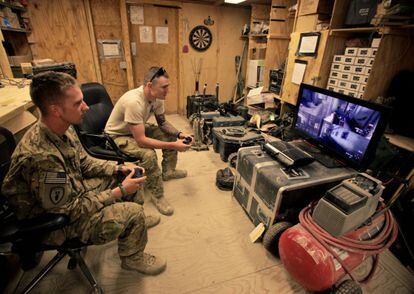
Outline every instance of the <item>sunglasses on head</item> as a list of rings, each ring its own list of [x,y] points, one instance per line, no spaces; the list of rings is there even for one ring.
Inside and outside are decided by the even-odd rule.
[[[158,77],[162,76],[166,74],[166,70],[162,67],[160,67],[155,73],[150,80],[151,83],[156,77]]]

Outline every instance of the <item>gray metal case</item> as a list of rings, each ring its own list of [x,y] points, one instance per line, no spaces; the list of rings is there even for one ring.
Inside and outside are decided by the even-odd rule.
[[[276,220],[290,216],[290,212],[295,211],[297,216],[297,212],[314,200],[320,199],[328,189],[332,187],[344,179],[354,176],[357,172],[350,168],[328,168],[322,165],[318,161],[301,168],[310,176],[307,178],[293,179],[289,179],[281,169],[283,166],[264,151],[262,151],[260,146],[246,147],[240,148],[238,152],[238,158],[233,189],[233,195],[244,209],[254,224],[256,225],[261,222],[268,226],[272,225]],[[289,220],[295,222],[295,220]]]

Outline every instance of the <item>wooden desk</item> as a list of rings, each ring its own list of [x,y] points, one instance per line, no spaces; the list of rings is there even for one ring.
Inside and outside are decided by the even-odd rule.
[[[28,109],[34,107],[34,105],[31,100],[29,92],[29,85],[30,81],[26,81],[24,88],[19,88],[15,85],[6,85],[6,87],[0,89],[0,125],[7,128],[14,134],[29,126],[38,120]],[[16,81],[20,81],[17,78]]]

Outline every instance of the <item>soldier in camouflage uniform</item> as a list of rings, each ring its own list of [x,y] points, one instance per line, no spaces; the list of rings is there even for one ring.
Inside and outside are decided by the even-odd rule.
[[[47,72],[35,76],[30,87],[32,100],[42,113],[41,118],[25,135],[13,153],[11,166],[3,184],[2,191],[14,208],[19,219],[29,219],[44,212],[67,214],[70,219],[70,225],[49,235],[46,243],[60,244],[66,239],[77,238],[86,243],[101,244],[118,239],[118,250],[123,268],[154,275],[163,271],[166,266],[165,260],[143,252],[147,242],[146,219],[141,205],[131,202],[121,202],[122,198],[135,193],[145,181],[147,177],[133,178],[135,165],[129,166],[119,166],[114,162],[95,159],[86,154],[70,124],[80,123],[85,112],[88,108],[84,102],[81,90],[72,77],[63,73]],[[127,174],[126,178],[116,187],[115,175],[119,171]]]
[[[165,215],[169,215],[173,214],[173,209],[164,196],[163,181],[186,177],[187,171],[176,169],[178,151],[182,152],[188,150],[191,146],[184,144],[183,139],[190,136],[174,128],[165,118],[164,101],[168,92],[169,82],[168,75],[162,67],[151,67],[144,76],[144,85],[136,89],[131,90],[124,94],[117,102],[105,127],[105,131],[111,135],[121,150],[140,159],[141,164],[146,170],[149,178],[145,185],[145,190],[151,194],[152,201],[160,212]],[[159,167],[156,153],[154,149],[162,149],[163,156],[162,167],[162,173]],[[153,112],[158,126],[146,123]]]

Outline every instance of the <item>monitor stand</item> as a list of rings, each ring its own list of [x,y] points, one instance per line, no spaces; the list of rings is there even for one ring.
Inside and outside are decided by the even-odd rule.
[[[325,152],[318,148],[303,140],[297,140],[299,141],[291,142],[292,143],[304,151],[308,153],[317,161],[323,165],[328,168],[332,168],[345,167],[346,165],[333,157],[325,153]]]

